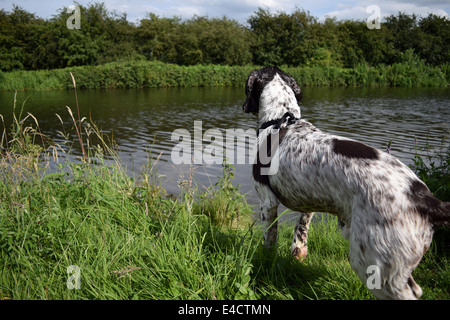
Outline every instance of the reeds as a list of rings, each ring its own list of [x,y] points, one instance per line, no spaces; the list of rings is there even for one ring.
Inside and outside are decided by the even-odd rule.
[[[75,125],[76,130],[79,141],[83,156],[83,160],[86,161],[87,159],[87,155],[84,147],[83,140],[81,134],[81,126],[82,120],[80,116],[79,106],[78,102],[78,98],[76,88],[76,82],[74,77],[72,73],[70,71],[71,78],[72,78],[75,95],[76,104],[78,116],[78,125],[75,120],[70,108],[68,106],[67,108],[72,119]]]
[[[58,89],[73,89],[73,83],[66,78],[70,72],[78,79],[80,89],[111,88],[170,87],[223,86],[244,86],[250,71],[259,68],[258,66],[230,66],[208,65],[182,66],[154,61],[131,61],[129,62],[118,62],[95,66],[76,67],[63,69],[31,71],[18,71],[7,73],[2,73],[0,84],[0,90],[35,90]],[[400,87],[447,87],[449,82],[448,64],[438,67],[429,66],[420,61],[414,65],[406,62],[389,65],[370,66],[366,64],[361,64],[351,69],[334,66],[303,66],[295,67],[281,66],[284,70],[290,74],[303,86],[372,86],[385,87],[389,86]]]

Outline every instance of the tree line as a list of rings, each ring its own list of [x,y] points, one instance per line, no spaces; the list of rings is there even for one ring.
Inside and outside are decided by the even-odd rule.
[[[137,23],[128,22],[126,15],[107,10],[103,3],[94,3],[87,6],[79,6],[81,10],[81,29],[68,29],[67,21],[73,13],[63,7],[51,19],[43,19],[17,6],[13,7],[12,11],[0,10],[0,71],[55,69],[75,66],[98,65],[114,61],[153,60],[181,65],[211,64],[236,66],[253,65],[316,66],[334,66],[344,68],[352,68],[363,63],[370,66],[389,65],[411,59],[411,55],[429,65],[438,66],[450,63],[450,19],[431,14],[423,17],[401,13],[387,17],[382,21],[380,29],[368,29],[366,21],[350,20],[339,21],[331,17],[321,21],[304,10],[298,9],[291,13],[280,12],[272,13],[267,9],[260,8],[249,17],[245,25],[226,17],[214,18],[198,16],[185,20],[178,17],[166,18],[150,13]]]

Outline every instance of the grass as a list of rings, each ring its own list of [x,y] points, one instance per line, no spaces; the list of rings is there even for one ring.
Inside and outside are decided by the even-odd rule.
[[[441,141],[441,146],[438,148],[432,148],[426,139],[424,146],[419,147],[417,141],[415,144],[415,155],[413,158],[413,164],[411,167],[420,179],[425,182],[434,195],[434,196],[443,201],[450,202],[450,143],[447,138]],[[450,256],[450,229],[440,228],[434,233],[434,240],[437,245],[437,250],[440,255]]]
[[[373,299],[366,287],[351,270],[348,259],[348,242],[342,238],[335,218],[324,216],[311,225],[309,240],[309,256],[302,264],[292,257],[289,251],[293,229],[290,224],[281,224],[277,251],[268,253],[263,246],[261,227],[254,221],[252,208],[245,203],[245,197],[233,183],[233,168],[224,162],[223,173],[217,184],[205,190],[197,186],[190,175],[183,178],[180,184],[181,194],[178,198],[169,195],[158,184],[151,159],[136,178],[127,177],[125,168],[114,154],[114,149],[105,145],[106,138],[85,120],[73,118],[73,126],[85,129],[86,157],[76,161],[64,154],[62,149],[40,134],[38,120],[28,115],[29,124],[19,116],[24,114],[23,105],[20,111],[14,106],[15,121],[12,130],[5,130],[2,140],[0,195],[0,299],[184,299],[188,300],[255,299]],[[450,269],[447,256],[438,254],[434,243],[413,275],[424,291],[423,299],[450,299]],[[87,142],[94,137],[101,143],[100,147]],[[72,266],[77,266],[80,271],[73,273]],[[80,289],[69,289],[78,284]],[[89,137],[87,128],[93,131]]]
[[[92,66],[74,67],[63,69],[27,71],[0,72],[0,91],[27,90],[72,89],[73,85],[68,75],[72,73],[77,79],[79,83],[79,88],[129,88],[152,87],[185,87],[208,86],[244,86],[250,70],[261,68],[257,66],[231,66],[209,65],[182,66],[154,61],[129,61],[127,62],[115,62],[102,65]],[[364,63],[353,68],[344,68],[336,66],[304,66],[294,67],[282,66],[282,69],[293,76],[301,86],[343,86],[394,87],[448,87],[450,74],[448,65],[437,67],[427,65],[422,61],[407,61],[387,66],[383,65],[372,67]]]

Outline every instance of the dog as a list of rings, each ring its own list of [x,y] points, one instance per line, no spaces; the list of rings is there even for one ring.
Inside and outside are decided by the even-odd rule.
[[[294,79],[277,67],[267,67],[250,72],[245,87],[246,99],[242,108],[245,113],[257,113],[259,122],[257,141],[257,157],[252,166],[254,186],[260,201],[260,218],[265,226],[264,242],[267,247],[273,247],[277,239],[277,208],[280,202],[291,210],[301,212],[296,224],[291,249],[292,254],[301,261],[306,257],[308,230],[314,212],[326,212],[337,216],[342,227],[341,234],[350,242],[349,259],[352,269],[366,285],[372,273],[367,270],[378,270],[379,286],[366,286],[378,299],[420,299],[422,291],[411,275],[430,246],[434,230],[441,226],[450,227],[450,202],[443,202],[435,198],[427,187],[410,168],[388,153],[351,139],[323,132],[301,117],[299,103],[302,98],[302,91]]]

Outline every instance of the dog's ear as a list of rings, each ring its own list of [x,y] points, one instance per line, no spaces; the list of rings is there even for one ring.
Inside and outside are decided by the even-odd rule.
[[[283,79],[286,81],[293,91],[295,95],[297,102],[300,102],[302,99],[302,92],[299,85],[297,83],[291,76],[287,75],[286,79]]]
[[[245,89],[246,99],[242,107],[244,112],[248,113],[253,112],[258,112],[259,110],[259,95],[255,87],[256,87],[255,82],[259,81],[257,79],[259,75],[258,71],[252,71],[249,76],[246,83]]]

